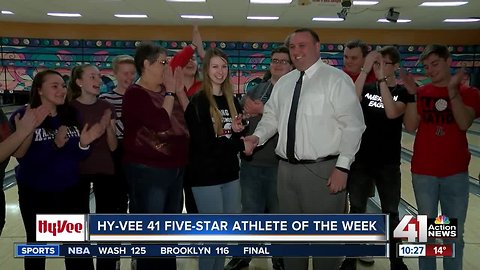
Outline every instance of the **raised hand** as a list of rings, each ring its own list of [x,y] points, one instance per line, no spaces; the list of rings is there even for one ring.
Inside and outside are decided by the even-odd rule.
[[[164,72],[163,74],[164,78],[164,82],[163,83],[165,87],[167,92],[171,92],[176,93],[177,88],[176,90],[175,85],[174,73],[170,67],[166,67]]]
[[[174,78],[176,93],[178,95],[186,94],[185,90],[184,75],[183,69],[181,67],[177,67],[174,72]]]
[[[450,99],[454,99],[458,94],[459,87],[463,78],[465,71],[463,67],[459,69],[458,69],[456,73],[451,77],[448,86],[448,91]]]
[[[252,155],[254,150],[257,146],[259,142],[259,138],[258,137],[254,135],[250,135],[243,138],[245,147],[244,154],[248,156]]]
[[[105,131],[105,127],[102,123],[97,123],[89,127],[88,123],[87,125],[86,123],[84,127],[82,130],[80,137],[80,145],[83,147],[87,147],[95,140],[102,136]]]
[[[59,127],[56,135],[54,141],[55,145],[59,148],[63,147],[68,141],[67,133],[68,129],[66,126],[63,125]]]
[[[49,110],[46,105],[40,105],[40,106],[32,110],[35,116],[35,128],[39,126],[45,119],[49,114],[50,113]],[[27,109],[28,111],[28,108]]]
[[[113,128],[115,122],[112,118],[111,120],[112,111],[107,109],[106,109],[103,114],[99,122],[99,124],[100,124],[106,128],[112,125],[113,123]]]
[[[384,58],[380,58],[373,66],[373,68],[375,75],[377,79],[377,80],[381,80],[385,78],[384,72],[385,68],[385,63],[383,59]]]
[[[113,113],[109,110],[105,110],[99,122],[96,123],[90,127],[89,124],[85,124],[85,125],[82,130],[80,136],[80,142],[81,146],[86,147],[89,145],[104,134],[107,128],[112,128],[111,126],[113,123],[113,127],[114,129],[114,124],[111,120],[111,113]]]
[[[404,69],[400,69],[400,77],[403,82],[403,84],[407,90],[410,94],[415,95],[417,92],[418,87],[417,86],[413,77],[413,75],[409,73],[405,70]]]
[[[380,62],[380,61],[382,58],[381,54],[378,51],[374,50],[373,50],[366,56],[363,68],[364,71],[368,74],[371,70],[374,65],[375,62]]]
[[[199,25],[195,25],[193,26],[192,37],[192,44],[196,47],[198,48],[203,47],[203,43],[202,40],[198,26]]]
[[[49,112],[44,106],[33,109],[29,106],[27,106],[26,110],[23,116],[20,119],[20,114],[17,114],[14,119],[15,123],[16,131],[26,136],[33,132],[35,128],[39,126],[43,121]]]
[[[116,128],[115,123],[115,119],[110,118],[112,114],[111,110],[107,110],[109,109],[105,110],[99,122],[100,125],[105,127],[106,132],[108,132],[112,134],[115,134]]]

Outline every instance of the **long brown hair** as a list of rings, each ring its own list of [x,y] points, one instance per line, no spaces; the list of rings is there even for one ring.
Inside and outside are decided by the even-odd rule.
[[[71,71],[71,74],[69,82],[67,87],[68,91],[67,98],[70,101],[74,100],[79,97],[80,97],[82,93],[82,89],[81,88],[77,83],[77,79],[81,79],[83,75],[85,69],[89,67],[95,67],[94,65],[90,64],[82,64],[84,65],[79,65],[74,67]]]
[[[217,135],[222,134],[223,130],[222,120],[222,116],[219,110],[213,94],[213,88],[211,79],[208,74],[211,59],[216,56],[217,56],[223,59],[228,63],[228,56],[221,50],[217,48],[211,48],[207,50],[203,63],[203,67],[202,71],[203,75],[203,90],[209,102],[210,114],[213,118],[214,129]],[[225,97],[227,101],[228,106],[230,115],[232,117],[232,121],[236,117],[238,113],[235,106],[233,93],[233,89],[232,85],[230,81],[230,73],[228,68],[227,76],[225,80],[221,86],[221,91]]]

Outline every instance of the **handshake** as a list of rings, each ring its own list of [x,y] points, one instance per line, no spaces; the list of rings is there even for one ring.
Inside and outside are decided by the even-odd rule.
[[[248,156],[252,155],[254,150],[257,146],[259,142],[259,138],[258,137],[254,135],[250,135],[242,138],[244,142],[244,148],[245,146],[244,154]]]

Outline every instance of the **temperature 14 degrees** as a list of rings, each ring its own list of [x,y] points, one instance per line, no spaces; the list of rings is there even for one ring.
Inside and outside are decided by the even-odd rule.
[[[436,246],[432,249],[434,249],[435,254],[440,255],[440,256],[443,255],[443,251],[447,250],[446,249],[446,247],[444,246]]]
[[[451,244],[427,244],[426,247],[426,256],[431,257],[452,257],[453,255],[453,245]]]

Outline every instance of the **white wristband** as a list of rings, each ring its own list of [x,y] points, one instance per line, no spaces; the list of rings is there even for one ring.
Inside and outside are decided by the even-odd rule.
[[[90,149],[90,145],[88,145],[85,147],[82,146],[80,142],[80,140],[78,144],[78,145],[81,150],[89,150]]]

